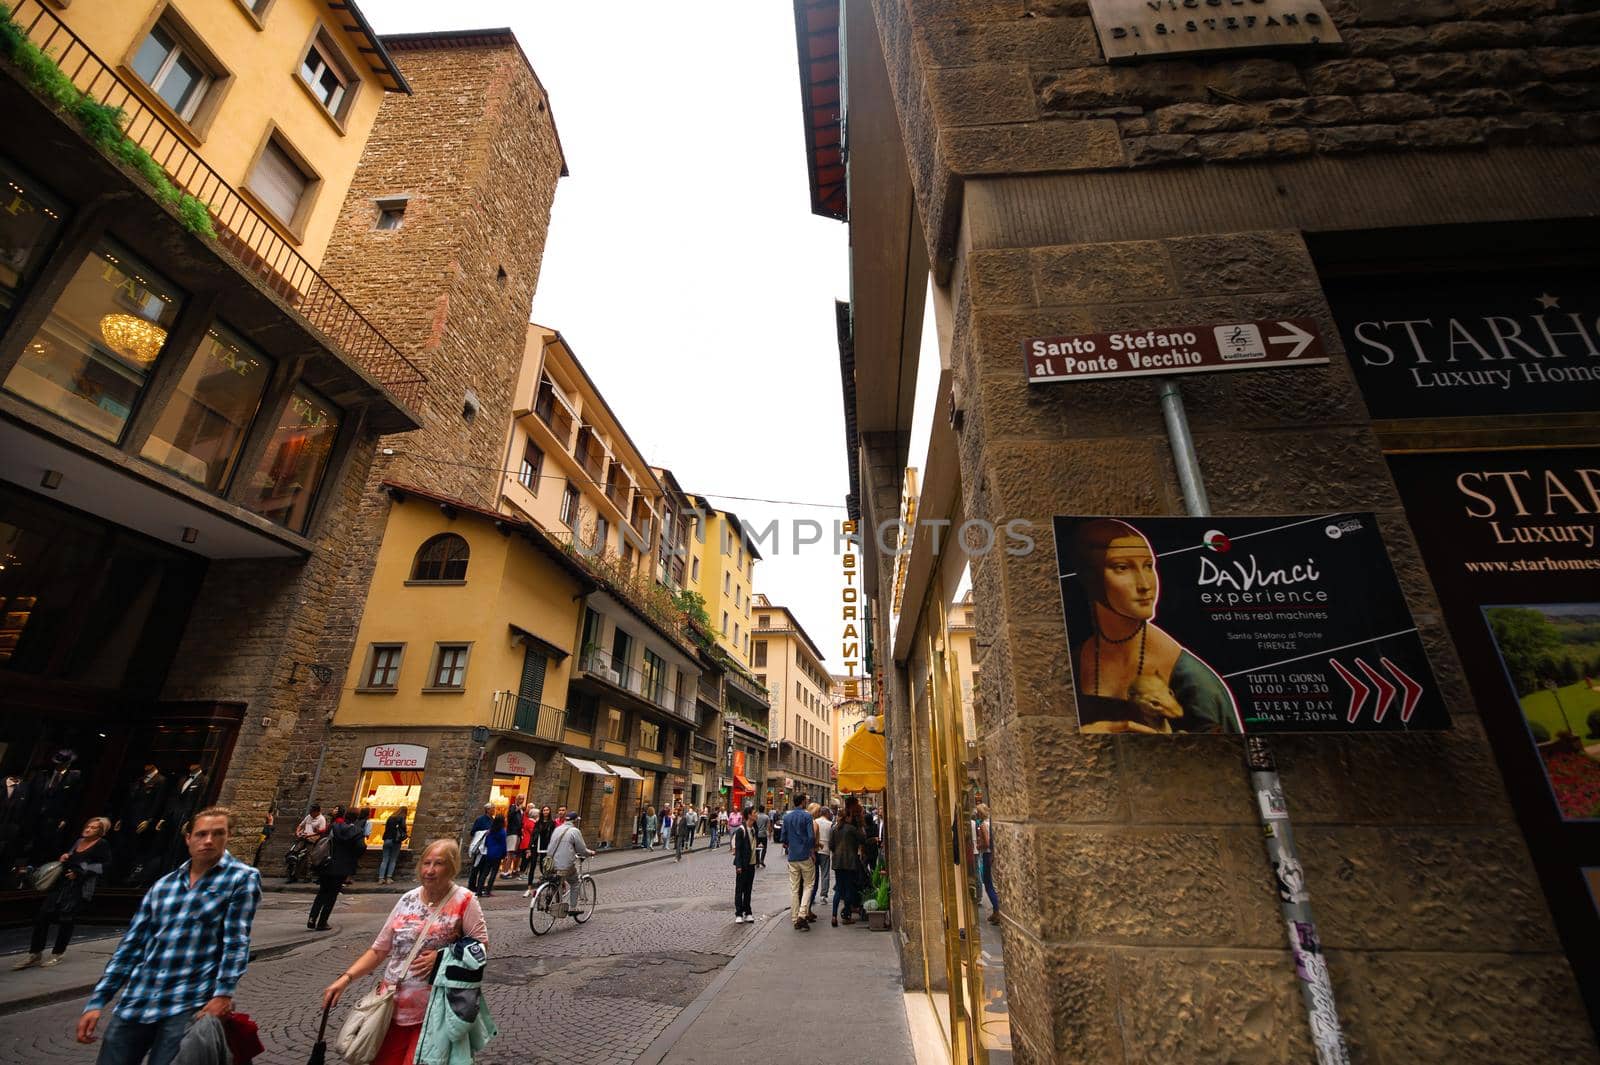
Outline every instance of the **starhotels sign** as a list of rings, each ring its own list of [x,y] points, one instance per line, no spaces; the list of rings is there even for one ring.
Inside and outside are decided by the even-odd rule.
[[[1321,0],[1090,0],[1090,7],[1104,53],[1110,62],[1196,52],[1221,52],[1337,43],[1342,39]]]

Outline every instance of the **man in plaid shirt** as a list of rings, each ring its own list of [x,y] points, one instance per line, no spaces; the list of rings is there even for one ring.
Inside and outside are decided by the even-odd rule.
[[[168,1065],[175,1055],[188,1024],[200,1012],[220,1016],[232,1010],[233,993],[247,966],[252,922],[261,896],[259,872],[226,852],[232,812],[214,806],[195,815],[186,838],[190,860],[152,885],[95,989],[76,1029],[79,1043],[92,1043],[103,1008],[122,989],[97,1060],[99,1065],[134,1065],[148,1057],[149,1065]]]

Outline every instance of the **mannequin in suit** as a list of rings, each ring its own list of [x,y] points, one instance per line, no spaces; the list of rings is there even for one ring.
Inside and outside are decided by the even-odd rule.
[[[128,883],[146,883],[154,878],[162,854],[164,834],[160,826],[166,810],[168,787],[167,780],[153,763],[143,765],[140,776],[128,788],[119,818],[114,825],[114,851],[121,880]]]
[[[29,799],[29,784],[24,778],[16,774],[9,774],[0,780],[0,890],[9,890],[16,886],[15,868],[20,863],[25,864],[31,835],[28,829]]]
[[[35,865],[57,859],[68,847],[75,834],[79,805],[82,797],[82,772],[73,766],[77,758],[76,750],[64,747],[53,756],[51,768],[37,771],[28,781],[31,804],[30,826],[34,832],[30,856]]]
[[[201,807],[208,790],[209,779],[198,762],[191,762],[183,776],[172,781],[162,819],[158,826],[168,840],[167,857],[163,872],[176,867],[187,857],[184,835],[193,816]]]

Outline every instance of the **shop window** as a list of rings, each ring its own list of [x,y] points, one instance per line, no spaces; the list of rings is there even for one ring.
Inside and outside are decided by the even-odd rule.
[[[437,535],[424,542],[415,555],[410,580],[414,582],[460,582],[466,579],[470,551],[467,542],[459,535],[447,533]]]
[[[412,850],[411,843],[415,841],[416,814],[424,773],[419,770],[369,770],[361,774],[351,801],[352,806],[370,808],[369,833],[365,842],[368,849],[381,849],[385,822],[397,810],[405,810],[408,831],[413,837],[402,844],[402,849]]]
[[[465,679],[470,649],[470,644],[437,644],[435,650],[433,664],[429,674],[430,680],[428,690],[451,691],[459,691],[464,689]]]
[[[243,507],[298,533],[305,530],[342,421],[338,409],[304,386],[297,386],[242,499]]]
[[[0,693],[11,689],[5,671],[61,680],[95,688],[114,689],[130,698],[154,698],[164,683],[170,662],[189,620],[191,607],[205,569],[203,560],[80,512],[14,489],[0,479]]]
[[[224,327],[216,326],[202,340],[143,448],[142,456],[209,490],[221,491],[228,481],[250,425],[260,405],[272,373],[272,361]]]
[[[319,28],[308,46],[298,72],[301,82],[332,117],[342,123],[356,94],[354,90],[360,82],[338,47],[325,30]]]
[[[4,389],[110,442],[118,440],[156,362],[160,358],[181,301],[171,284],[109,243],[89,254],[67,285],[37,333],[28,343],[4,383]]]
[[[274,131],[265,138],[247,179],[246,187],[262,205],[288,227],[291,232],[298,235],[321,183],[314,171],[288,143]]]
[[[0,159],[0,324],[5,321],[21,290],[33,277],[53,244],[62,224],[61,212],[47,195]]]
[[[375,644],[371,647],[368,665],[364,673],[364,688],[380,690],[394,690],[397,686],[404,644]]]
[[[217,67],[214,58],[204,51],[195,38],[168,12],[153,27],[135,52],[129,65],[134,71],[176,115],[186,123],[193,123],[215,82],[227,75]]]
[[[640,721],[640,750],[655,752],[660,751],[660,727],[656,724],[650,722]]]

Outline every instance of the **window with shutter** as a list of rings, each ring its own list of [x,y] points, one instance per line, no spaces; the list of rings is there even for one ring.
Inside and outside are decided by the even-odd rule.
[[[251,192],[284,223],[293,225],[312,180],[274,136],[265,145],[248,182]]]

